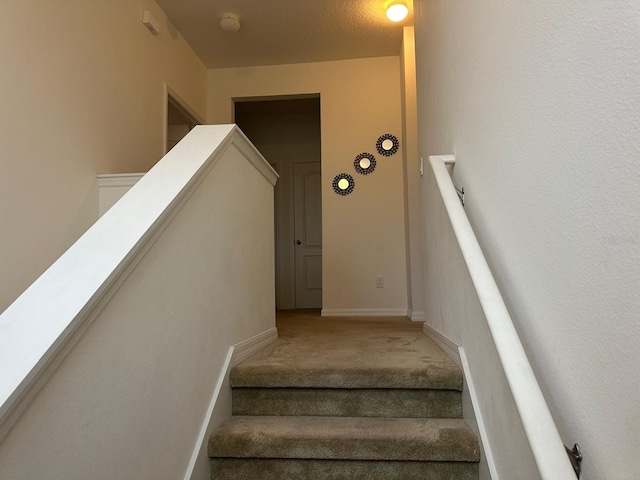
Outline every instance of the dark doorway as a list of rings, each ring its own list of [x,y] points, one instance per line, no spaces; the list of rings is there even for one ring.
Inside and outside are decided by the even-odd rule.
[[[235,99],[235,122],[280,175],[276,188],[275,204],[276,286],[276,307],[282,309],[322,308],[322,225],[320,96],[316,95],[306,95],[301,97],[251,98]]]

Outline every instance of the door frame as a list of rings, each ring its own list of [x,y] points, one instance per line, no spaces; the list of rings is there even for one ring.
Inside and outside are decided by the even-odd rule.
[[[281,163],[276,159],[270,159],[281,178],[276,185],[277,192],[274,201],[274,214],[276,218],[276,255],[275,260],[276,306],[280,309],[295,309],[296,304],[295,263],[295,238],[293,178],[294,162]],[[245,102],[308,99],[318,99],[319,104],[320,150],[322,149],[322,100],[321,93],[316,93],[277,95],[247,96],[231,96],[231,117],[233,122],[237,124],[236,113],[236,104]],[[289,222],[284,222],[281,204],[287,200],[291,208]],[[284,255],[280,247],[280,242],[288,242],[288,249]],[[284,181],[289,182],[288,192],[278,188]],[[282,257],[288,257],[288,268],[282,268]],[[322,164],[322,151],[318,160]],[[288,240],[281,238],[286,236]]]
[[[195,125],[199,125],[206,124],[206,121],[171,87],[168,83],[164,82],[163,95],[163,120],[162,151],[165,156],[167,152],[168,132],[168,103],[170,102],[177,106],[181,110],[183,114],[191,119]]]

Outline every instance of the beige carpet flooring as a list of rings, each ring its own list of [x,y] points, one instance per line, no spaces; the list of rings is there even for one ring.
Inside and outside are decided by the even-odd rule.
[[[231,384],[235,387],[251,387],[378,388],[422,388],[462,390],[462,375],[459,368],[422,332],[422,322],[412,322],[404,317],[393,318],[359,317],[335,318],[321,317],[319,311],[298,311],[278,311],[277,322],[279,338],[276,342],[241,364],[231,375]]]
[[[284,311],[277,314],[278,340],[232,369],[230,379],[233,395],[233,416],[210,437],[209,446],[213,480],[247,479],[404,480],[477,480],[478,442],[462,418],[461,398],[462,372],[422,331],[422,324],[403,318],[384,317],[323,318],[318,311]]]

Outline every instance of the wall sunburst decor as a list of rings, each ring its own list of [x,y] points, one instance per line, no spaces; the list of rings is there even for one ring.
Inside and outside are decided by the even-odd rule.
[[[346,173],[340,173],[334,177],[332,184],[333,190],[339,195],[344,196],[349,194],[353,192],[355,185],[354,178],[350,175]]]
[[[398,151],[399,147],[399,142],[396,136],[388,133],[380,136],[376,143],[376,148],[379,154],[385,156],[389,156],[394,155]]]
[[[364,152],[356,156],[354,163],[354,167],[357,173],[364,175],[370,174],[375,170],[376,166],[376,159],[371,153]]]

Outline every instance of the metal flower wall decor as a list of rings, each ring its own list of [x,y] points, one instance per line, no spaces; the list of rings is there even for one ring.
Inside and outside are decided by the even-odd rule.
[[[339,195],[344,196],[349,194],[353,192],[355,185],[354,178],[350,175],[346,173],[340,173],[334,177],[332,184],[333,190]]]
[[[364,152],[356,156],[354,163],[354,167],[357,173],[364,175],[368,175],[374,171],[376,167],[376,159],[371,153]]]
[[[387,157],[393,155],[398,152],[399,146],[399,142],[396,136],[386,133],[379,137],[376,143],[376,148],[379,154]]]

